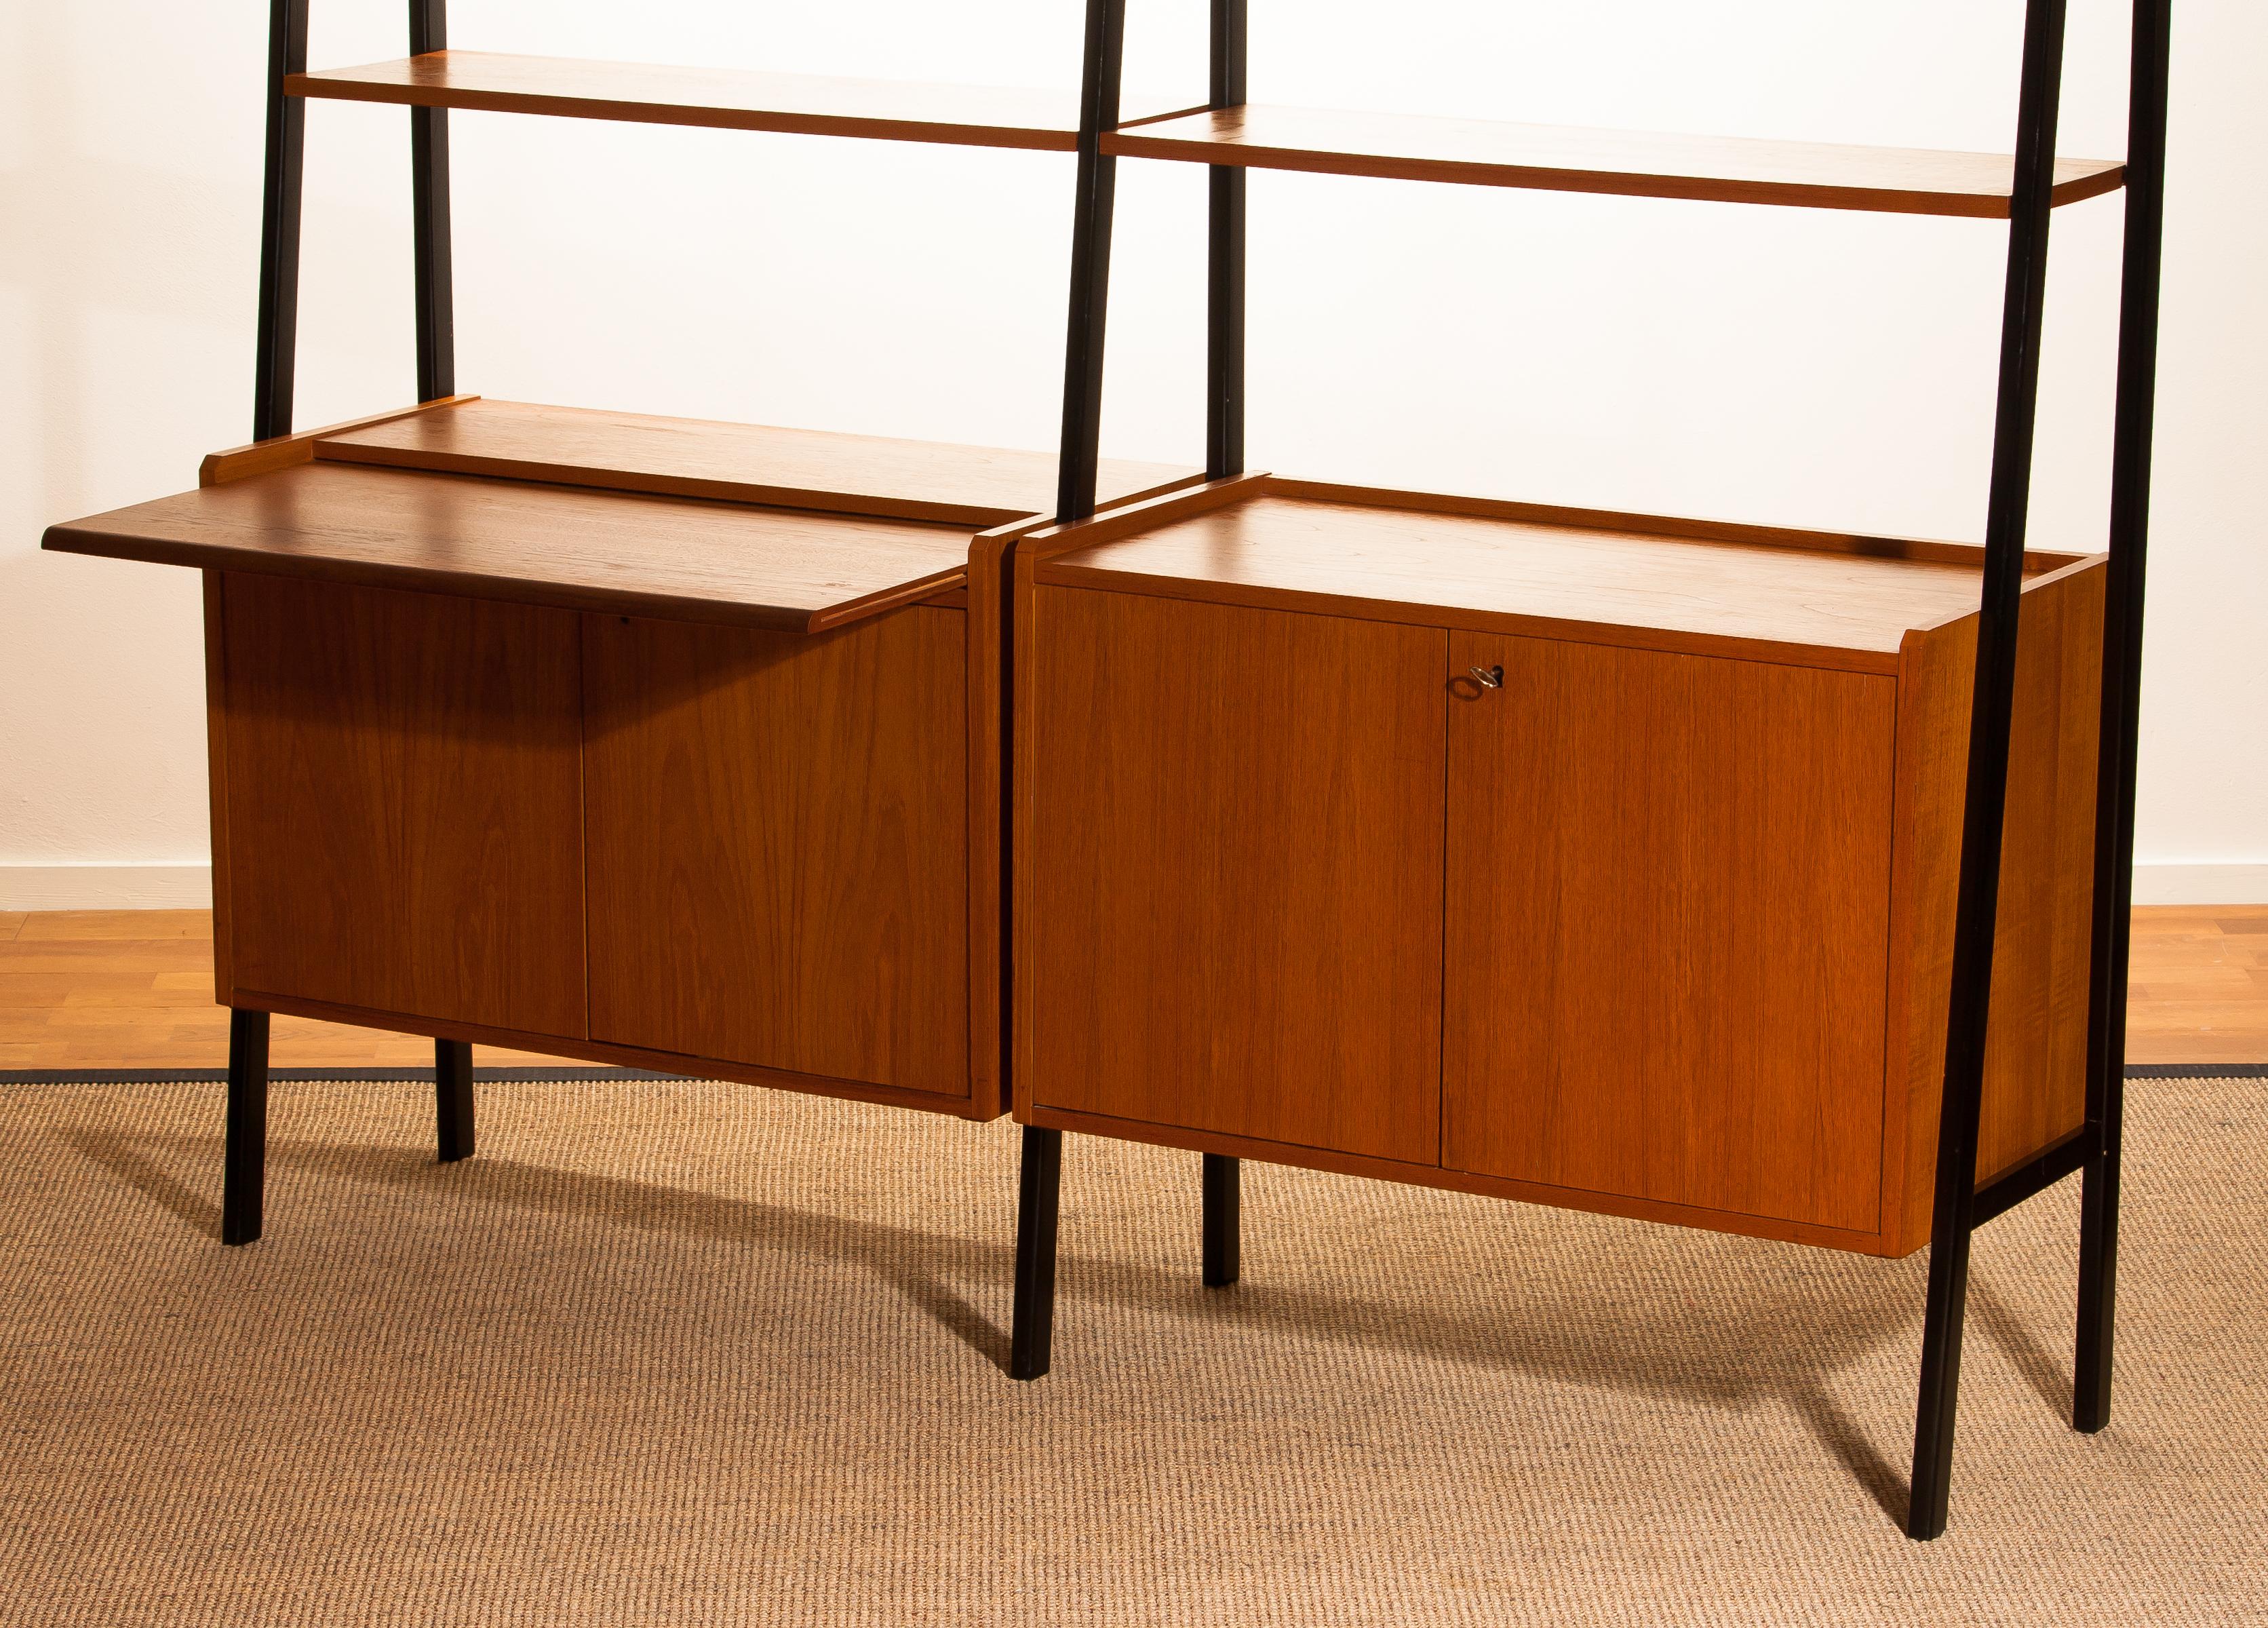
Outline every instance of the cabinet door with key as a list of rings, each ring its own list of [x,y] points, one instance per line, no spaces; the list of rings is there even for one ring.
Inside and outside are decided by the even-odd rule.
[[[1453,633],[1449,642],[1443,1164],[1545,1186],[1862,1231],[1878,1225],[1896,684],[1889,675],[1491,634]]]
[[[1167,1126],[1425,1165],[1438,1165],[1443,714],[1441,630],[1106,592],[1045,588],[1035,596],[1026,748],[1028,829],[1048,837],[1032,854],[1020,956],[1027,967],[1033,1101],[1124,1124]]]

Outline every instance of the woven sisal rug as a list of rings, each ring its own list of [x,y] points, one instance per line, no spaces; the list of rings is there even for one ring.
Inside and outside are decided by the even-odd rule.
[[[2132,1084],[2115,1424],[2092,1440],[2067,1429],[2076,1182],[1992,1224],[1977,1239],[1951,1532],[1931,1546],[1900,1535],[1925,1259],[1891,1263],[1248,1164],[1244,1284],[1210,1293],[1197,1284],[1197,1157],[1068,1137],[1056,1372],[1029,1387],[1005,1379],[1015,1133],[708,1082],[531,1079],[482,1086],[479,1158],[446,1169],[431,1160],[430,1087],[409,1081],[279,1081],[273,1100],[267,1239],[241,1252],[216,1242],[221,1087],[200,1080],[0,1085],[0,1620],[10,1624],[2160,1624],[2268,1621],[2268,1082],[2173,1078]]]

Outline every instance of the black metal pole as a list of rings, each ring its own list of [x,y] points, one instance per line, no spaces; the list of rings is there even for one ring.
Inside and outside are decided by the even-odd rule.
[[[1248,170],[1242,166],[1214,166],[1209,168],[1208,325],[1206,478],[1223,480],[1244,470],[1246,205]],[[1247,0],[1212,0],[1210,100],[1214,108],[1241,107],[1247,102]]]
[[[1241,1275],[1241,1161],[1234,1157],[1206,1153],[1201,1156],[1203,1267],[1202,1280],[1207,1287],[1233,1285]]]
[[[1050,1366],[1063,1133],[1058,1130],[1026,1125],[1022,1130],[1010,1373],[1016,1381],[1034,1380],[1045,1374]]]
[[[305,122],[305,100],[284,95],[284,78],[306,69],[308,0],[271,0],[261,276],[258,319],[254,439],[264,439],[291,433],[295,362]]]
[[[2108,1425],[2110,1411],[2137,746],[2160,296],[2170,0],[2134,0],[2122,299],[2103,643],[2090,1001],[2088,1117],[2095,1145],[2084,1168],[2073,1423],[2077,1430],[2094,1433]]]
[[[226,1245],[247,1245],[261,1237],[263,1220],[264,1168],[270,1018],[267,1012],[232,1008],[225,1127],[222,1241]]]
[[[1100,134],[1118,123],[1125,0],[1088,0],[1082,87],[1057,519],[1064,522],[1086,518],[1094,512],[1097,475],[1111,235],[1115,195],[1115,159],[1099,151]]]
[[[2065,21],[2065,0],[2028,0],[1994,442],[1978,630],[1935,1186],[1928,1296],[1923,1341],[1908,1536],[1935,1538],[1946,1527],[1970,1236],[1973,1228],[1977,1148],[1989,1016],[2024,550],[2033,448]]]
[[[410,109],[418,399],[423,402],[454,394],[453,301],[447,111],[442,108],[416,107]],[[414,56],[446,49],[446,0],[409,0],[409,49]]]
[[[472,1156],[475,1150],[475,1124],[472,1048],[469,1042],[438,1040],[435,1041],[437,1153],[438,1162],[454,1162]]]

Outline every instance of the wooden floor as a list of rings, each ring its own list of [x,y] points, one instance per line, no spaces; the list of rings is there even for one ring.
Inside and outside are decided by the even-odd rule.
[[[226,1062],[226,1013],[214,1004],[210,915],[203,911],[0,912],[0,1069],[219,1068]],[[2133,938],[2128,1060],[2137,1064],[2268,1063],[2268,906],[2138,909]],[[276,1067],[431,1065],[430,1040],[279,1016],[273,1028],[271,1061]],[[484,1064],[540,1063],[555,1060],[483,1047],[477,1057]]]

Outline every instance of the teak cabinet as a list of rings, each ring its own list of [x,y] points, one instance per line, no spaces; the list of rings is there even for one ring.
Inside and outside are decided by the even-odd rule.
[[[1926,1242],[1974,626],[1971,551],[1754,532],[1714,538],[1648,534],[1642,517],[1557,517],[1506,504],[1427,510],[1410,499],[1248,479],[1030,539],[1021,568],[1020,1111],[1029,1121],[1895,1256]],[[2037,556],[2027,585],[1980,1181],[2021,1164],[2081,1126],[2101,568],[2096,557]]]
[[[289,1013],[676,1072],[695,1072],[989,1119],[1005,1111],[1003,764],[1007,552],[1048,502],[1052,457],[456,398],[213,456],[196,490],[51,529],[48,548],[200,567],[205,581],[218,999],[241,1013]],[[1193,471],[1110,463],[1101,477],[1117,497],[1173,490]]]
[[[559,1043],[635,1050],[659,1066],[733,1064],[968,1112],[998,1101],[992,1027],[971,1020],[966,609],[920,604],[826,634],[799,636],[233,573],[213,574],[216,800],[227,807],[216,927],[231,1006],[346,1008],[378,1026],[446,1030],[553,1050]]]

